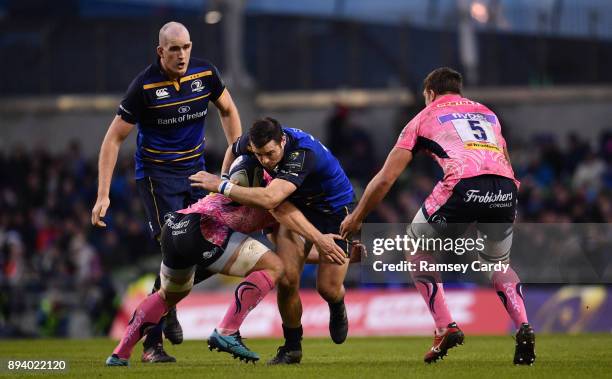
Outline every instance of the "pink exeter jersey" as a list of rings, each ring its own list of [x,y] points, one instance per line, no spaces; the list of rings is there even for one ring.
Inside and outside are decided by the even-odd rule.
[[[212,194],[203,198],[188,208],[177,211],[178,213],[185,214],[199,213],[201,215],[200,228],[205,239],[218,246],[223,246],[223,244],[231,232],[235,231],[246,234],[252,233],[273,225],[277,222],[268,211],[261,209],[253,208],[235,203],[230,199],[220,194]]]
[[[501,127],[495,114],[484,105],[454,94],[441,96],[429,105],[408,123],[401,133],[395,147],[414,151],[425,149],[443,169],[444,177],[435,187],[432,193],[425,202],[426,211],[431,215],[451,197],[453,187],[461,179],[490,174],[506,177],[514,180],[518,188],[519,183],[515,178],[512,168],[504,154],[506,143],[501,133]]]

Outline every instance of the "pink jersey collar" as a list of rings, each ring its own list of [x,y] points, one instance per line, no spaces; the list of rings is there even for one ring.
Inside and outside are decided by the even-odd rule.
[[[463,98],[462,95],[458,94],[443,94],[445,95],[438,96],[429,106],[429,107],[438,105],[439,104],[445,102],[450,102],[458,100]]]

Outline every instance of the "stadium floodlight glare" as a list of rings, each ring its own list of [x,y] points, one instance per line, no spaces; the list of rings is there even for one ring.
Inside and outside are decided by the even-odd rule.
[[[210,11],[205,14],[205,22],[208,24],[216,24],[220,22],[222,18],[222,13],[218,11]]]

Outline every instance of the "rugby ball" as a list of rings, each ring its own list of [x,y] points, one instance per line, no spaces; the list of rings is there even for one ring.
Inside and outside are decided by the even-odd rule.
[[[238,185],[246,187],[259,187],[264,186],[263,173],[263,169],[255,157],[245,155],[241,155],[235,159],[230,168],[229,175],[231,180],[238,183]]]

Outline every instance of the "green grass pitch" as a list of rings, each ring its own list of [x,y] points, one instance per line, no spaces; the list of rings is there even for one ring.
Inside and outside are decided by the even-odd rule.
[[[275,353],[279,340],[267,339],[246,339],[245,344],[262,355],[262,361],[254,365],[239,362],[227,354],[209,351],[204,341],[187,341],[177,346],[167,345],[167,351],[177,357],[178,362],[171,364],[144,364],[139,362],[141,345],[136,348],[129,368],[119,367],[109,368],[104,366],[104,361],[116,344],[109,339],[75,340],[40,339],[36,340],[0,340],[0,359],[14,358],[25,359],[66,359],[70,369],[66,372],[21,372],[22,377],[45,376],[72,378],[126,377],[177,379],[192,378],[222,378],[226,379],[255,378],[431,378],[439,377],[450,378],[547,378],[612,377],[612,334],[586,334],[582,335],[538,335],[536,342],[537,363],[530,367],[512,365],[514,342],[510,336],[498,337],[466,336],[465,345],[449,350],[449,355],[443,360],[429,366],[422,362],[422,357],[431,342],[431,338],[415,337],[405,337],[349,338],[344,345],[335,345],[328,339],[306,339],[303,344],[304,356],[301,366],[268,367],[263,363]],[[17,372],[7,372],[4,367],[0,372],[0,377],[18,377]]]

